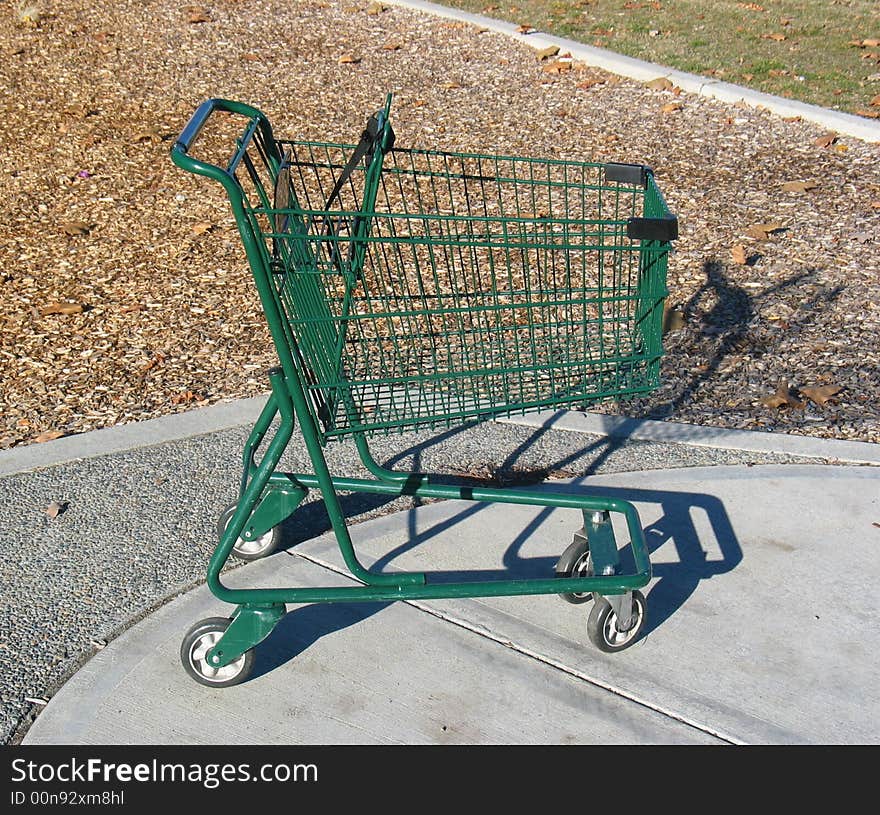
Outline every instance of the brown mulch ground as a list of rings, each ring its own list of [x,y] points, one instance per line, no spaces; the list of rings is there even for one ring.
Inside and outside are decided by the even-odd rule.
[[[201,100],[218,95],[262,107],[283,136],[351,142],[390,90],[395,94],[392,117],[399,145],[650,164],[682,228],[669,269],[671,315],[663,386],[653,397],[625,406],[625,412],[718,426],[763,429],[880,442],[880,145],[825,134],[819,126],[623,79],[550,57],[541,62],[533,50],[497,34],[366,0],[311,2],[222,0],[199,6],[140,0],[33,0],[40,14],[24,15],[8,2],[0,8],[0,77],[8,90],[2,102],[0,200],[0,448],[152,417],[267,390],[262,372],[275,361],[231,215],[219,187],[179,171],[169,160],[169,147]]]

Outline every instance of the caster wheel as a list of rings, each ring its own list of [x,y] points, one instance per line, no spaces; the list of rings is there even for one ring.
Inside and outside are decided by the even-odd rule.
[[[647,605],[644,595],[637,590],[632,592],[632,618],[630,627],[622,631],[617,624],[617,616],[607,598],[599,597],[590,613],[587,624],[587,633],[592,643],[604,652],[616,652],[626,649],[638,640],[644,629],[647,618]]]
[[[209,687],[228,687],[239,684],[248,678],[253,668],[254,660],[254,652],[251,648],[235,661],[221,668],[215,668],[207,662],[208,651],[219,641],[231,622],[231,618],[213,617],[199,621],[186,634],[181,645],[180,655],[183,666],[187,673],[198,682]]]
[[[280,541],[280,529],[276,526],[258,538],[251,540],[246,540],[240,537],[233,546],[232,553],[237,559],[245,561],[252,561],[260,559],[274,552]],[[237,508],[237,503],[233,503],[224,509],[219,518],[217,524],[218,538],[221,538]]]
[[[557,577],[588,577],[593,575],[593,567],[588,541],[579,534],[563,553],[556,564],[555,571]],[[578,593],[570,592],[568,593],[560,593],[559,597],[572,604],[582,604],[593,599],[593,592],[582,592]]]

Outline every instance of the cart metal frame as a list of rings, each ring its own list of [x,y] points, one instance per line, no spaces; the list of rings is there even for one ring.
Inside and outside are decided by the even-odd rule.
[[[658,386],[667,253],[678,229],[647,166],[555,161],[395,149],[388,96],[384,108],[370,118],[357,145],[277,140],[264,113],[240,102],[211,98],[199,106],[170,151],[175,165],[220,183],[227,194],[280,363],[267,373],[272,392],[245,445],[238,501],[224,514],[206,583],[217,598],[236,607],[230,617],[200,621],[185,636],[180,655],[190,676],[211,687],[238,684],[250,673],[254,647],[270,633],[290,604],[343,601],[382,601],[557,593],[572,602],[596,599],[587,632],[603,651],[617,651],[635,642],[644,625],[646,606],[639,589],[651,580],[651,564],[637,510],[625,500],[536,489],[449,485],[423,473],[401,472],[382,467],[370,452],[367,437],[375,433],[436,426],[563,405],[578,405],[647,392]],[[583,525],[552,576],[432,583],[424,572],[373,572],[359,561],[337,493],[349,491],[381,495],[568,508],[582,513]],[[270,540],[311,489],[320,490],[344,562],[359,586],[234,589],[223,584],[220,573],[230,557]],[[241,120],[231,159],[212,163],[189,154],[210,117]],[[331,475],[323,450],[329,440],[351,436],[370,479]],[[288,473],[276,469],[298,423],[314,473]],[[610,513],[624,518],[635,570],[624,575]],[[595,203],[606,217],[585,217]],[[585,282],[597,264],[598,279]]]

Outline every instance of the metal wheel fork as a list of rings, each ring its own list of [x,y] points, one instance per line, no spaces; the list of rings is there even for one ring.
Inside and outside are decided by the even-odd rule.
[[[605,596],[612,608],[617,619],[616,628],[621,632],[629,631],[635,623],[633,612],[632,591],[627,591],[620,594]]]

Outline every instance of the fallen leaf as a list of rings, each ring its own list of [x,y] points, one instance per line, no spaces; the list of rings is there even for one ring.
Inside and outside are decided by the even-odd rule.
[[[189,13],[188,22],[192,24],[196,24],[206,22],[210,22],[212,19],[209,13],[205,8],[198,6],[191,6],[187,9]]]
[[[517,33],[527,35],[538,30],[530,25],[526,24],[522,24],[516,29]]]
[[[761,12],[765,12],[767,10],[765,8],[755,3],[750,2],[748,3],[738,2],[737,5],[744,9]]]
[[[854,114],[868,118],[875,119],[880,119],[880,111],[876,111],[865,109],[856,109]]]
[[[56,302],[40,308],[39,312],[41,316],[45,316],[53,314],[59,314],[70,315],[83,312],[84,308],[81,304],[73,302]]]
[[[682,110],[684,106],[679,102],[671,102],[663,105],[661,109],[663,113],[670,113]]]
[[[825,386],[801,388],[800,393],[818,405],[823,406],[833,397],[841,391],[842,387],[830,385]]]
[[[366,13],[369,15],[375,16],[380,14],[387,10],[386,6],[380,2],[373,2],[366,8]]]
[[[60,438],[67,434],[63,431],[45,431],[34,438],[34,441],[38,443],[42,443]]]
[[[249,62],[257,62],[261,60],[261,56],[257,53],[249,52],[242,55],[242,59]]]
[[[814,142],[815,145],[821,147],[829,147],[837,141],[838,137],[836,133],[828,132],[817,138]]]
[[[807,192],[820,186],[814,181],[790,181],[784,183],[782,186],[782,190],[786,192]]]
[[[740,265],[745,265],[747,262],[747,255],[743,246],[739,244],[732,247],[731,253],[733,262]]]
[[[383,45],[383,50],[388,51],[396,51],[398,50],[403,46],[399,43],[395,42],[390,42]]]
[[[586,90],[593,87],[597,85],[604,84],[605,80],[603,79],[594,79],[583,80],[582,82],[578,83],[577,88]]]
[[[89,234],[91,229],[91,224],[81,221],[69,221],[62,223],[61,227],[63,232],[69,236],[84,236]]]
[[[183,404],[187,404],[194,402],[203,401],[204,397],[191,391],[188,391],[171,397],[171,403],[176,405]]]
[[[657,90],[670,90],[673,88],[673,84],[667,77],[658,77],[646,83],[646,87],[648,87]]]
[[[784,228],[784,225],[778,222],[773,222],[769,223],[762,223],[751,225],[746,229],[745,234],[750,237],[760,240],[769,240],[773,233]]]
[[[797,399],[791,390],[787,381],[782,380],[774,394],[761,398],[760,402],[766,406],[772,408],[779,408],[783,406],[792,407],[798,409],[805,407],[806,403]]]
[[[536,52],[537,59],[542,61],[556,55],[560,50],[558,46],[551,45],[547,47]]]
[[[64,512],[70,504],[67,502],[52,501],[45,511],[46,515],[53,519]]]
[[[573,64],[570,59],[558,59],[544,66],[542,70],[547,73],[553,73],[558,74],[570,71],[572,70]]]
[[[348,53],[342,55],[339,59],[339,64],[358,64],[361,60],[360,58]]]
[[[156,353],[147,364],[141,367],[138,372],[140,376],[144,376],[148,372],[162,363],[165,359],[165,355],[161,353]]]
[[[215,228],[214,224],[210,222],[199,222],[192,227],[192,232],[196,235],[201,235],[206,233],[210,231]]]
[[[775,33],[762,34],[760,38],[772,40],[779,42],[785,41],[787,38],[785,34],[774,32]]]
[[[155,127],[149,127],[139,131],[135,136],[133,141],[137,143],[148,141],[155,144],[163,141],[163,134]]]
[[[875,96],[874,96],[870,102],[869,104],[872,106],[880,106],[880,94],[879,94]]]

